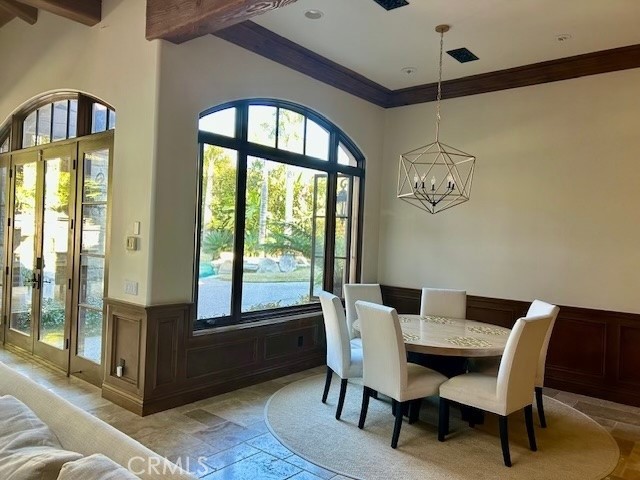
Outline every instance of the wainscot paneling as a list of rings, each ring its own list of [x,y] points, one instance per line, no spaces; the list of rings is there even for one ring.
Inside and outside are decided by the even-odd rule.
[[[545,386],[636,406],[640,406],[640,336],[640,315],[574,307],[560,306],[560,312],[551,337],[546,366]],[[526,314],[530,302],[473,296],[469,295],[467,299],[467,318],[511,328],[517,319]],[[382,286],[383,301],[387,305],[392,306],[402,313],[419,313],[421,290],[389,286]]]
[[[103,396],[140,415],[149,414],[323,364],[326,350],[323,322],[320,312],[292,318],[273,320],[216,329],[194,335],[192,331],[192,304],[162,305],[145,307],[114,300],[107,300],[107,328],[106,371],[103,386]],[[124,365],[122,376],[117,377],[118,365]]]

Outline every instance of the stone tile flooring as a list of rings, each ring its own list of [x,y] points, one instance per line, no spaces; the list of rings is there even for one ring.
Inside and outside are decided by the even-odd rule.
[[[191,470],[198,476],[208,480],[250,479],[277,480],[293,479],[298,480],[342,480],[346,478],[310,463],[294,454],[281,444],[270,434],[264,421],[264,407],[270,396],[284,385],[313,374],[324,372],[324,367],[312,369],[186,405],[145,417],[140,417],[102,398],[100,389],[79,379],[66,377],[58,371],[35,361],[30,357],[15,354],[0,347],[0,360],[82,408],[134,438],[151,449]],[[640,480],[640,408],[615,403],[561,391],[545,389],[546,394],[585,413],[603,425],[615,437],[622,455],[617,467],[607,480]]]

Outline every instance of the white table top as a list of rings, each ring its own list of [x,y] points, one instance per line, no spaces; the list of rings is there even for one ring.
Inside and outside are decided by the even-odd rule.
[[[446,356],[485,357],[502,355],[511,330],[500,326],[464,319],[457,319],[434,316],[421,317],[415,314],[400,314],[399,317],[406,348],[409,351]],[[359,331],[359,323],[357,319],[353,325],[354,330]]]

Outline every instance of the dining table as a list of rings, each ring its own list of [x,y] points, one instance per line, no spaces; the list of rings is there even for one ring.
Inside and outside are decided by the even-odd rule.
[[[494,357],[501,356],[505,348],[511,330],[500,326],[467,319],[460,319],[431,315],[423,316],[416,314],[398,314],[406,351],[432,355],[469,358],[480,357]],[[352,326],[355,331],[359,332],[360,328],[359,321],[355,320]]]

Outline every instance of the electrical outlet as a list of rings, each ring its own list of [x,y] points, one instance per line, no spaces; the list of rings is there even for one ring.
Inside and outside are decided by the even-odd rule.
[[[129,280],[125,280],[124,285],[124,293],[132,295],[138,295],[138,282]]]

